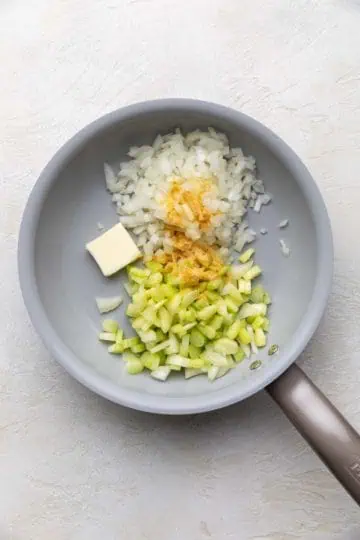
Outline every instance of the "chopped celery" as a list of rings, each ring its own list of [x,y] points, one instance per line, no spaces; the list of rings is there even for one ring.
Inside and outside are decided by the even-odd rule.
[[[103,314],[103,313],[107,313],[114,310],[118,307],[120,306],[124,299],[120,296],[115,296],[113,297],[103,298],[99,297],[95,298],[96,302],[99,312]]]
[[[170,355],[167,357],[166,364],[170,364],[175,366],[186,367],[190,367],[189,363],[190,361],[189,359],[180,355]]]
[[[102,324],[102,328],[105,333],[111,333],[116,334],[118,329],[118,325],[117,321],[110,319],[105,319]]]
[[[198,290],[194,289],[196,290],[189,290],[184,293],[182,299],[181,303],[182,307],[186,309],[188,307],[193,303],[195,302],[199,295],[199,294]]]
[[[160,326],[161,330],[166,334],[169,330],[171,326],[172,319],[170,314],[168,310],[163,306],[159,309],[159,314]]]
[[[253,329],[255,330],[258,328],[262,328],[264,323],[265,318],[262,316],[256,316],[251,324],[252,324]]]
[[[143,371],[144,371],[144,367],[142,362],[141,361],[141,360],[136,359],[126,363],[126,371],[131,375],[137,375]]]
[[[217,311],[217,309],[216,305],[211,305],[213,306],[208,306],[203,308],[202,310],[198,312],[197,317],[198,319],[202,321],[206,321],[210,319],[214,316]]]
[[[123,349],[122,344],[116,343],[114,343],[108,347],[108,352],[112,354],[121,354],[123,353]]]
[[[264,332],[262,328],[256,328],[254,334],[255,334],[254,338],[255,344],[257,347],[264,347],[266,344],[266,337]]]
[[[233,313],[237,313],[238,311],[238,306],[232,298],[228,297],[225,298],[225,303],[227,308],[229,312]]]
[[[228,329],[226,333],[226,335],[229,339],[234,340],[238,335],[241,328],[241,323],[239,319],[237,319]]]
[[[167,303],[167,308],[170,314],[173,315],[177,312],[180,306],[182,299],[182,297],[180,293],[176,293]]]
[[[216,334],[216,331],[210,326],[200,323],[197,328],[206,338],[210,339],[210,340],[215,338]]]
[[[240,328],[238,335],[239,340],[241,344],[245,345],[249,345],[251,342],[251,337],[249,333],[246,328]]]
[[[221,338],[214,342],[214,347],[215,351],[221,353],[221,354],[230,355],[235,354],[237,353],[239,348],[238,344],[234,340],[227,338]]]
[[[257,285],[257,286],[253,288],[251,292],[250,299],[253,303],[264,303],[264,296],[265,292],[262,286],[261,285]]]
[[[197,310],[199,311],[209,306],[207,300],[203,297],[196,301],[194,305]]]
[[[199,357],[201,353],[201,348],[194,345],[190,343],[189,348],[189,352],[188,352],[190,359],[195,359]],[[190,339],[191,341],[191,336]]]
[[[243,276],[245,280],[252,280],[259,276],[262,272],[261,268],[257,265],[255,265],[249,270],[243,275],[245,276]]]
[[[166,340],[158,344],[150,349],[150,353],[155,354],[153,353],[157,353],[168,348],[170,344],[170,340]]]
[[[222,293],[225,296],[230,296],[233,301],[235,301],[235,302],[237,306],[243,303],[244,301],[243,297],[239,290],[231,283],[229,283],[224,286]]]
[[[241,349],[239,349],[237,353],[234,356],[235,362],[238,363],[242,362],[245,358],[245,354],[243,350]]]
[[[223,325],[224,321],[224,318],[220,315],[215,315],[211,321],[209,323],[208,321],[208,326],[210,326],[216,331],[220,329]]]
[[[116,335],[115,333],[107,332],[100,332],[98,338],[99,336],[99,340],[109,342],[115,342],[116,340]]]
[[[190,334],[190,344],[197,347],[203,347],[205,343],[205,339],[203,334],[196,329],[192,329],[191,333]]]
[[[239,292],[243,294],[250,295],[252,290],[251,283],[251,281],[248,281],[244,279],[240,279],[238,282],[238,288]]]
[[[239,314],[239,318],[243,319],[248,317],[255,316],[255,317],[259,315],[265,316],[267,311],[267,305],[262,303],[256,304],[245,303],[240,309]]]
[[[214,381],[216,378],[219,372],[220,368],[215,366],[212,366],[208,371],[208,378],[210,381]]]
[[[244,263],[248,262],[250,258],[254,255],[255,251],[253,248],[249,248],[239,257],[239,261],[242,263]]]
[[[251,261],[246,262],[248,263],[237,265],[233,265],[231,268],[231,273],[234,278],[234,279],[238,280],[242,278],[251,268],[253,266],[253,262]]]
[[[141,353],[145,351],[145,345],[142,343],[141,343],[131,346],[131,351],[136,354],[137,354]]]
[[[187,357],[189,353],[190,335],[191,334],[186,334],[188,335],[183,336],[180,345],[180,351],[179,349],[180,355]]]
[[[168,377],[170,373],[171,369],[169,366],[161,366],[156,370],[151,372],[151,376],[156,379],[161,381],[165,381]]]
[[[217,280],[210,281],[207,285],[207,289],[210,291],[215,291],[221,289],[223,286],[223,280],[221,279],[215,279]]]
[[[160,365],[160,358],[159,354],[147,352],[144,352],[141,357],[141,360],[144,366],[151,371],[156,370]]]

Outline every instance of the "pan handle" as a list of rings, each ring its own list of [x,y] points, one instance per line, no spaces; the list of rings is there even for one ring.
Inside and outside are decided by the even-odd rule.
[[[283,411],[296,428],[352,497],[360,506],[360,436],[356,431],[317,387],[297,365],[293,364],[284,374],[267,387],[267,391]]]

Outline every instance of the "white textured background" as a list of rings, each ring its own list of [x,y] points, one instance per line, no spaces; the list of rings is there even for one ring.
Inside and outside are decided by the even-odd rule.
[[[211,415],[184,419],[146,416],[108,404],[75,383],[51,359],[31,327],[20,296],[16,272],[16,241],[21,214],[30,190],[44,165],[61,145],[81,127],[106,112],[134,101],[171,96],[196,97],[218,102],[240,109],[270,126],[296,150],[314,174],[328,206],[334,230],[336,260],[334,289],[327,315],[304,358],[304,368],[360,430],[360,245],[357,238],[360,226],[360,1],[350,0],[0,0],[0,368],[0,540],[278,540],[358,540],[360,536],[359,511],[264,393],[238,406]]]

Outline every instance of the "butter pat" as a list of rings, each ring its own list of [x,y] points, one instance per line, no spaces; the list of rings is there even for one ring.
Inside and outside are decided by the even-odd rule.
[[[139,258],[141,254],[139,250],[129,234],[120,222],[97,238],[86,244],[86,249],[93,257],[102,271],[103,275],[108,277],[117,272],[132,262]]]

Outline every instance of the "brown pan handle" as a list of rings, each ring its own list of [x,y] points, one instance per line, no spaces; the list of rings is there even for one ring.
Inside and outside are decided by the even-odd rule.
[[[348,422],[298,366],[294,364],[281,376],[266,389],[293,424],[356,502],[360,505],[360,436]]]

